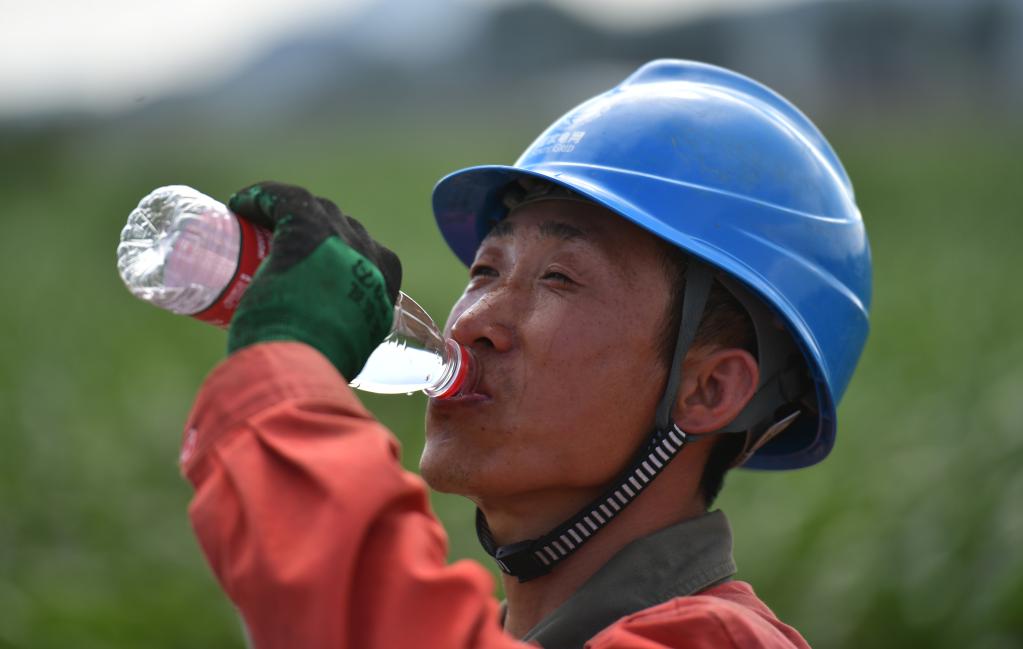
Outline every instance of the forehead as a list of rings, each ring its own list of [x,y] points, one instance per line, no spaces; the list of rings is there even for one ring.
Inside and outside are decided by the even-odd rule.
[[[528,239],[541,238],[587,245],[621,258],[656,256],[660,245],[657,237],[611,211],[596,204],[582,201],[554,199],[534,202],[513,210],[507,217],[495,225],[484,239],[483,243],[499,243],[504,239]]]

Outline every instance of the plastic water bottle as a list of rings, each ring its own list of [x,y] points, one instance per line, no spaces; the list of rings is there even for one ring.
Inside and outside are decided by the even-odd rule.
[[[137,208],[130,213],[117,249],[117,268],[130,293],[162,309],[226,327],[258,267],[270,251],[271,233],[236,216],[223,204],[185,185],[160,187],[142,199]],[[398,293],[391,332],[373,352],[360,374],[349,385],[366,391],[389,394],[410,393],[420,390],[437,399],[450,398],[474,386],[476,379],[476,362],[471,352],[451,339],[445,339],[430,316],[406,294]]]

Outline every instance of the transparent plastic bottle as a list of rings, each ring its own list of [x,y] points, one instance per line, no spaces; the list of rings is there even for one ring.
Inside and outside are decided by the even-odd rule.
[[[189,187],[176,185],[158,188],[142,199],[137,208],[130,213],[117,249],[117,265],[120,276],[132,295],[166,310],[226,328],[261,261],[270,253],[271,233],[231,213],[225,205]],[[443,337],[431,317],[406,294],[398,293],[391,332],[373,352],[360,374],[349,385],[367,391],[387,394],[410,393],[421,390],[433,398],[449,398],[470,389],[476,382],[476,364],[471,352],[454,341]]]

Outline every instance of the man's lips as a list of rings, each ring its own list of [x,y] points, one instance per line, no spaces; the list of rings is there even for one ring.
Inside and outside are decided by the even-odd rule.
[[[448,403],[452,404],[459,403],[472,403],[491,400],[490,395],[479,392],[472,392],[468,394],[457,394],[444,399],[431,399],[432,402],[441,405]]]
[[[452,406],[459,405],[465,405],[488,402],[493,400],[489,389],[481,382],[475,386],[468,389],[470,390],[445,399],[439,399],[433,398],[429,400],[433,406],[443,406],[448,405]]]
[[[490,396],[483,394],[474,392],[469,394],[462,394],[443,399],[430,399],[431,405],[435,407],[450,407],[462,405],[479,404],[488,402],[492,400]]]

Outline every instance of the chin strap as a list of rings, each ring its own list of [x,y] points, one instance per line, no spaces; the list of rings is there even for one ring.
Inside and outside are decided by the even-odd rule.
[[[517,577],[521,583],[548,573],[558,564],[583,545],[640,495],[687,443],[708,436],[687,434],[674,423],[672,416],[682,376],[682,361],[696,336],[713,280],[713,272],[710,267],[691,257],[687,268],[681,323],[665,390],[656,411],[655,428],[648,441],[630,465],[604,493],[565,522],[541,538],[526,540],[503,546],[497,545],[482,512],[477,508],[476,525],[478,538],[485,551],[494,558],[504,573]]]

